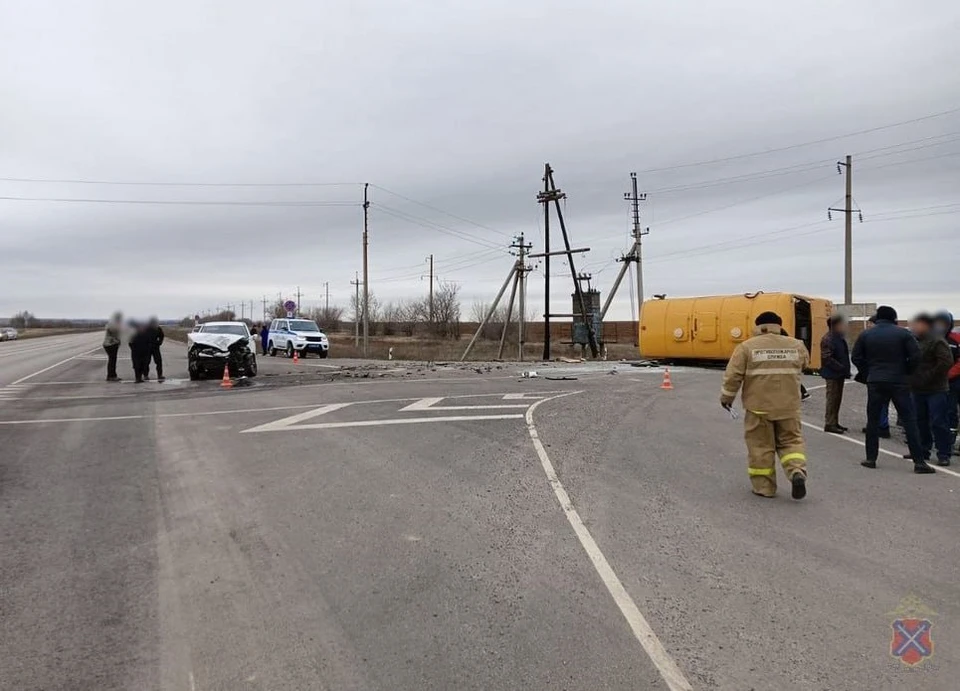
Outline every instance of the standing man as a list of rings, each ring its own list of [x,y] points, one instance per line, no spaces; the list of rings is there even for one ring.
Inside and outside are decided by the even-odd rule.
[[[129,341],[129,345],[131,352],[131,359],[135,377],[135,383],[142,383],[149,365],[149,360],[151,349],[146,332],[146,328],[142,322],[135,322],[131,321],[131,336]]]
[[[945,338],[953,359],[953,364],[948,374],[949,392],[949,408],[948,421],[951,431],[951,446],[955,445],[958,425],[960,422],[960,334],[954,333],[954,317],[949,311],[938,312],[934,317],[934,327],[940,335]]]
[[[846,380],[851,377],[851,365],[846,337],[847,324],[842,315],[833,315],[828,320],[828,331],[823,337],[820,344],[821,358],[821,366],[820,373],[826,384],[825,432],[843,434],[849,429],[839,424],[839,414]]]
[[[867,403],[866,459],[860,464],[868,468],[875,468],[879,452],[879,431],[881,412],[892,402],[905,429],[908,444],[914,463],[914,472],[920,474],[935,473],[934,469],[924,461],[909,384],[909,376],[916,368],[920,359],[920,349],[916,340],[910,332],[898,326],[896,309],[888,306],[879,306],[874,327],[863,332],[855,343],[852,356],[853,363],[858,369],[867,373],[868,398]]]
[[[165,337],[164,333],[156,317],[152,317],[146,329],[146,341],[149,347],[149,351],[146,355],[146,361],[144,365],[144,378],[149,380],[149,372],[151,359],[155,363],[158,383],[164,382],[163,367],[161,347]]]
[[[745,411],[744,419],[745,437],[748,453],[748,470],[754,494],[764,497],[774,497],[777,489],[775,462],[777,454],[792,486],[792,497],[799,500],[806,496],[806,456],[801,424],[801,405],[800,382],[802,372],[809,365],[809,355],[802,341],[781,334],[782,320],[775,312],[764,312],[757,317],[755,335],[737,346],[726,368],[721,394],[721,405],[729,411],[742,386],[742,401]]]
[[[269,332],[269,324],[265,323],[262,328],[260,334],[262,346],[263,354],[268,356]]]
[[[952,453],[952,437],[949,424],[949,395],[948,374],[954,363],[950,348],[945,339],[934,328],[934,320],[930,315],[922,314],[914,319],[914,332],[918,340],[921,354],[920,362],[910,381],[916,407],[920,443],[925,461],[929,460],[935,445],[937,452],[937,465],[949,466]]]
[[[103,347],[107,356],[107,373],[106,380],[109,382],[120,382],[121,380],[117,374],[117,360],[119,348],[121,344],[122,324],[122,314],[116,311],[106,326],[103,343]]]

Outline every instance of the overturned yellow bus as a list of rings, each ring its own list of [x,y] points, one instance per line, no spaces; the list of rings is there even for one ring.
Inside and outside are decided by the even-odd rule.
[[[714,361],[723,362],[729,359],[736,345],[753,335],[755,317],[766,310],[776,312],[783,320],[783,328],[790,335],[803,341],[811,355],[811,369],[820,369],[819,343],[827,328],[827,320],[833,313],[833,304],[829,300],[788,293],[768,293],[758,292],[736,295],[654,299],[643,302],[640,323],[640,352],[644,358],[678,361]]]

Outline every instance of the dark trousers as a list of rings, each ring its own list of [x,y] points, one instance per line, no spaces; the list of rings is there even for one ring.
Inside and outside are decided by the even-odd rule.
[[[844,379],[826,379],[826,388],[825,427],[835,426],[839,426],[839,412],[843,396],[845,381]]]
[[[960,423],[960,412],[957,411],[960,409],[960,376],[950,382],[948,421],[949,426],[954,432],[952,433],[955,441],[957,428]]]
[[[103,346],[107,356],[107,379],[114,379],[118,378],[117,371],[117,364],[119,344],[108,346]]]
[[[145,374],[148,375],[149,373],[150,360],[151,356],[156,367],[157,377],[162,379],[163,375],[163,365],[160,347],[157,347],[152,350],[151,354],[147,359],[145,370]]]
[[[135,349],[131,349],[131,360],[135,378],[138,381],[142,380],[148,374],[150,358],[149,354]]]
[[[948,421],[949,402],[950,398],[948,392],[937,392],[935,393],[914,393],[913,397],[917,408],[917,422],[919,433],[920,443],[923,450],[925,460],[930,458],[932,449],[936,446],[938,461],[949,460],[952,454],[952,438]]]
[[[922,463],[923,450],[919,440],[919,434],[913,400],[908,385],[880,382],[868,384],[866,448],[866,460],[876,462],[879,452],[879,440],[878,433],[882,411],[892,402],[905,429],[909,449],[915,463]]]

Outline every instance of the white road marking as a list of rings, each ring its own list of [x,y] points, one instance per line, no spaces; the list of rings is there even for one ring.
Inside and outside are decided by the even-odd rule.
[[[635,636],[659,672],[670,691],[692,691],[692,686],[662,644],[611,566],[582,520],[559,478],[540,439],[532,415],[544,400],[534,403],[525,414],[528,431],[547,478],[567,519],[598,574],[610,593]],[[568,392],[547,400],[552,400],[580,392]]]
[[[420,411],[427,411],[431,410],[442,411],[481,410],[513,408],[525,409],[530,403],[512,404],[499,404],[467,406],[442,406],[436,405],[445,399],[442,397],[430,397],[428,398],[422,398],[402,408],[399,412]]]
[[[804,426],[821,432],[824,436],[843,440],[860,446],[865,448],[865,442],[844,435],[825,433],[821,427],[805,421],[801,421]],[[960,473],[951,469],[930,464],[936,471],[960,478]],[[878,452],[904,461],[913,462],[908,459],[903,459],[902,454],[887,450],[880,447]]]
[[[525,415],[519,413],[515,414],[487,415],[472,416],[468,415],[460,416],[444,416],[421,418],[377,419],[324,423],[303,424],[293,427],[294,430],[316,430],[342,428],[359,427],[387,426],[426,423],[448,422],[522,419]],[[261,429],[262,426],[242,431],[244,433],[273,431],[269,429]]]
[[[32,378],[73,360],[80,356],[93,352],[101,347],[98,347],[70,357],[38,371],[21,378],[11,383],[10,386],[15,386]]]
[[[508,393],[503,396],[503,400],[530,400],[532,401],[539,400],[545,397],[544,395],[524,392],[522,393]]]
[[[329,404],[272,422],[268,423],[242,431],[243,433],[277,431],[281,431],[304,421],[353,405],[351,402]]]

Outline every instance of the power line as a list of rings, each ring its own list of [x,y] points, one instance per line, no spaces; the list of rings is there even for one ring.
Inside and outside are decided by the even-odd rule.
[[[907,120],[833,136],[790,145],[713,159],[697,161],[669,166],[645,169],[637,172],[642,174],[696,167],[764,155],[840,140],[928,120],[960,112],[960,106],[951,109]]]
[[[381,212],[419,226],[437,231],[484,247],[501,249],[502,251],[507,252],[501,246],[492,241],[472,236],[463,231],[448,227],[430,220],[407,213],[381,204],[378,204],[373,207]]]
[[[412,203],[448,216],[455,219],[482,229],[489,230],[507,238],[507,234],[501,231],[454,214],[432,205],[422,202],[386,188],[372,183],[371,186],[386,193]]]
[[[0,181],[5,182],[56,184],[100,185],[121,186],[191,187],[209,187],[218,188],[227,187],[250,188],[319,187],[359,186],[363,183],[353,182],[299,182],[265,183],[223,182],[186,182],[164,181],[134,181],[112,180],[80,179],[31,178],[21,177],[0,177]]]
[[[209,206],[254,206],[277,207],[353,207],[360,206],[360,202],[344,201],[314,201],[310,200],[288,201],[265,201],[261,202],[245,201],[172,200],[115,199],[93,198],[26,197],[18,196],[0,196],[0,200],[8,201],[99,204],[144,205],[186,205]]]

